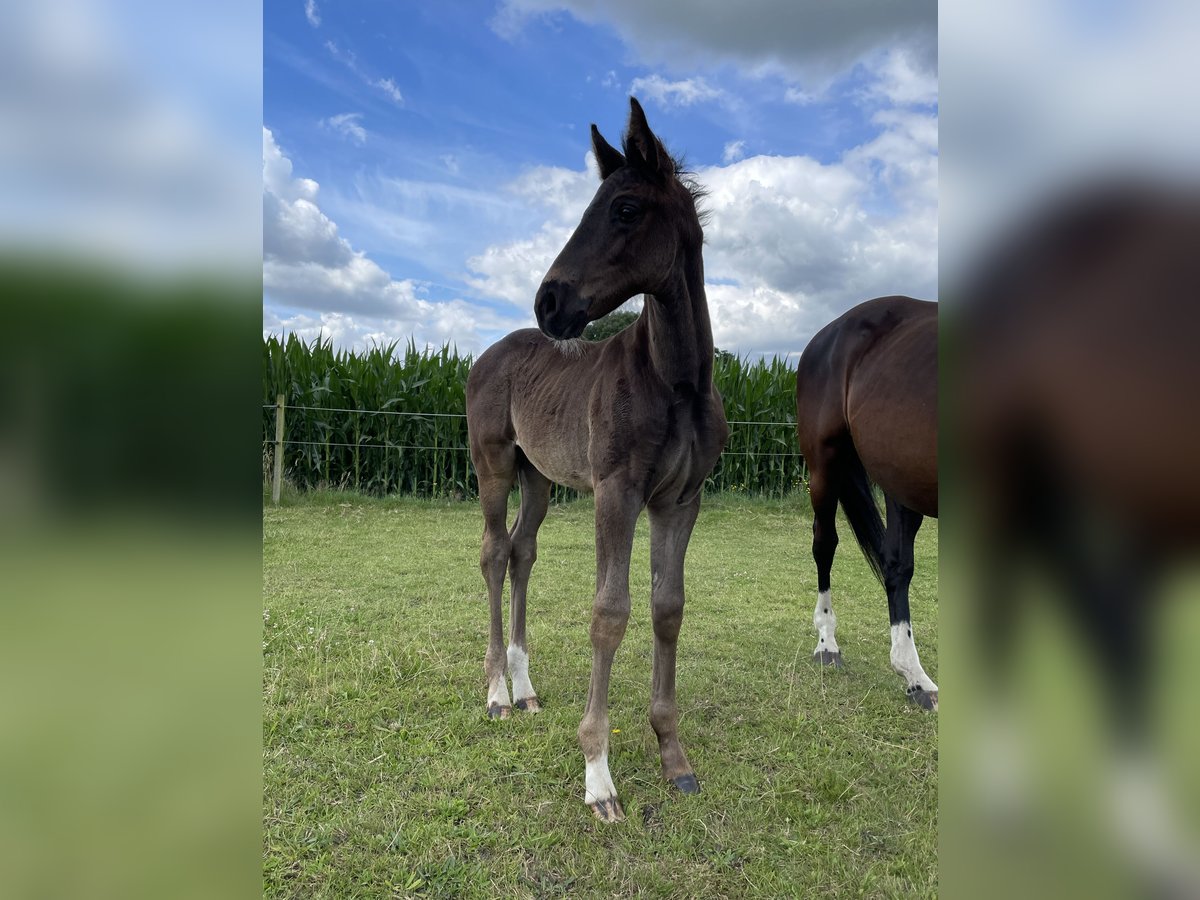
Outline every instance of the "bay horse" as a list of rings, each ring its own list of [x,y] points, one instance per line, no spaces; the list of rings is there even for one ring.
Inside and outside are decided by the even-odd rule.
[[[1196,349],[1200,314],[1200,186],[1123,176],[1062,189],[1016,219],[954,293],[964,301],[955,323],[953,408],[969,500],[962,515],[975,539],[976,649],[986,668],[987,700],[1002,723],[1011,716],[1017,668],[1028,656],[1021,637],[1035,604],[1049,604],[1061,614],[1102,697],[1108,762],[1096,791],[1108,794],[1118,844],[1159,896],[1200,896],[1200,849],[1179,817],[1177,787],[1164,782],[1153,720],[1155,669],[1163,648],[1160,621],[1170,579],[1200,563],[1200,402],[1200,357]],[[1029,575],[1041,575],[1039,589],[1030,589]]]
[[[886,588],[891,629],[891,666],[905,681],[909,700],[925,709],[937,710],[939,689],[922,668],[912,634],[908,592],[914,569],[913,541],[925,516],[938,516],[937,431],[937,303],[892,295],[863,302],[819,330],[803,352],[797,369],[796,422],[800,447],[807,464],[813,516],[812,553],[817,566],[818,594],[812,620],[819,636],[813,659],[823,664],[842,666],[830,589],[830,573],[838,541],[835,518],[839,500],[870,567]],[[887,519],[885,530],[872,490],[872,481],[884,492]]]
[[[633,97],[622,153],[608,144],[593,124],[590,137],[602,182],[575,231],[546,274],[534,298],[538,328],[515,331],[488,349],[471,368],[466,389],[470,452],[478,477],[484,527],[480,562],[490,605],[490,634],[485,660],[488,716],[503,719],[516,709],[537,712],[541,704],[530,681],[526,623],[527,585],[537,553],[537,532],[547,512],[551,481],[595,495],[596,582],[590,631],[593,654],[590,685],[578,737],[585,761],[584,801],[601,821],[614,822],[625,818],[607,765],[609,674],[630,614],[629,571],[635,523],[646,507],[651,527],[651,609],[654,643],[650,720],[659,740],[663,776],[686,794],[699,792],[699,782],[678,738],[675,675],[677,642],[684,610],[684,559],[707,477],[720,456],[728,435],[722,400],[712,381],[714,349],[704,283],[701,219],[696,206],[701,193],[653,133],[638,102]],[[603,342],[579,341],[585,327],[639,293],[645,294],[644,309],[634,324]],[[506,569],[511,579],[509,644],[504,648],[501,602]],[[520,508],[511,530],[506,527],[507,499],[515,480],[520,485]],[[505,671],[512,677],[513,699],[510,704]]]

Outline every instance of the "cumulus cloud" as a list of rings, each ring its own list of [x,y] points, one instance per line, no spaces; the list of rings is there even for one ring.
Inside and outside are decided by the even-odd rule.
[[[315,28],[321,26],[321,20],[316,0],[305,0],[304,9],[306,18],[311,26]]]
[[[367,135],[365,128],[361,125],[362,113],[345,113],[321,120],[319,124],[324,128],[349,139],[360,146],[365,143]]]
[[[650,76],[634,78],[630,89],[633,94],[642,98],[654,101],[665,107],[669,106],[686,107],[702,102],[725,99],[724,92],[711,86],[701,77],[671,81],[656,74]]]
[[[264,334],[292,331],[309,338],[320,335],[343,346],[362,347],[374,340],[407,340],[411,335],[418,343],[437,344],[450,340],[466,351],[481,350],[493,332],[509,330],[511,323],[483,308],[458,300],[434,302],[422,297],[422,286],[410,280],[396,280],[339,234],[337,225],[318,206],[319,185],[311,179],[294,177],[291,160],[281,151],[270,129],[263,128],[263,248]]]

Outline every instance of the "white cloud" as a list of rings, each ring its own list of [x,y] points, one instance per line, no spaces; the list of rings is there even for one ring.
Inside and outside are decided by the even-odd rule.
[[[318,27],[322,24],[316,0],[305,0],[304,10],[306,18],[311,26]]]
[[[875,55],[867,65],[876,79],[868,88],[868,95],[883,99],[895,106],[931,105],[936,103],[938,98],[938,79],[936,71],[920,64],[908,48],[897,47]]]
[[[722,155],[723,161],[728,164],[744,157],[746,144],[745,140],[735,140],[725,144]]]
[[[663,106],[672,106],[687,107],[700,102],[720,100],[726,98],[724,92],[711,86],[701,77],[672,81],[665,79],[657,74],[633,79],[630,90],[633,94],[642,98],[652,100]]]
[[[360,146],[365,143],[367,136],[366,129],[361,125],[362,113],[346,113],[320,120],[320,126],[350,139]]]
[[[380,337],[405,341],[411,336],[419,343],[439,344],[450,339],[466,351],[476,351],[486,344],[489,331],[508,331],[514,322],[460,300],[434,302],[424,298],[421,285],[411,280],[396,280],[339,234],[337,226],[318,206],[319,185],[313,180],[293,177],[292,164],[276,143],[271,130],[263,128],[263,251],[264,333],[295,332],[310,337],[320,334],[342,346],[361,347]]]
[[[397,104],[403,104],[404,100],[403,95],[394,81],[390,78],[380,78],[371,83],[386,94]]]

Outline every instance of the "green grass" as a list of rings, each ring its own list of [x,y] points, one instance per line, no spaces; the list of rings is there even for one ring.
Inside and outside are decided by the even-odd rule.
[[[575,734],[585,700],[590,662],[588,625],[594,573],[593,508],[588,500],[552,507],[541,533],[528,610],[532,678],[546,711],[495,722],[485,718],[484,656],[488,617],[478,558],[481,521],[476,504],[314,493],[286,496],[284,507],[264,509],[264,888],[273,897],[673,896],[931,896],[937,893],[937,718],[906,704],[900,679],[890,671],[886,601],[844,526],[832,584],[846,669],[826,671],[810,662],[815,584],[809,515],[800,501],[707,497],[687,557],[688,600],[679,653],[680,734],[704,791],[684,798],[660,778],[656,740],[647,720],[651,650],[647,522],[639,522],[631,575],[633,615],[612,672],[610,765],[628,820],[617,826],[602,826],[582,803],[583,765]],[[937,527],[929,520],[919,534],[911,606],[926,670],[937,680]]]

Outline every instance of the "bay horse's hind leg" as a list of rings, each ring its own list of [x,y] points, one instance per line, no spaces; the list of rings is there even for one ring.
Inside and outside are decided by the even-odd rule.
[[[812,621],[818,634],[818,641],[812,659],[822,664],[841,667],[842,659],[836,636],[837,619],[832,608],[830,575],[838,540],[836,528],[836,513],[838,505],[836,463],[832,453],[814,457],[809,464],[809,487],[813,516],[813,531],[812,554],[817,567],[818,595]]]
[[[920,662],[913,638],[909,602],[909,588],[914,570],[914,541],[923,519],[922,515],[899,504],[889,496],[886,500],[887,518],[884,546],[885,578],[891,628],[891,646],[890,659],[893,669],[906,681],[906,692],[911,702],[923,708],[936,711],[938,707],[938,687],[926,674]]]
[[[490,718],[506,718],[512,713],[505,676],[506,658],[503,637],[502,598],[505,575],[510,559],[512,542],[506,524],[508,495],[515,476],[515,446],[508,442],[495,442],[487,446],[482,454],[473,454],[479,481],[480,499],[484,520],[480,565],[487,587],[490,617],[489,639],[484,668],[488,683],[487,713]]]
[[[511,678],[513,703],[518,709],[535,713],[540,711],[539,700],[529,678],[529,658],[526,637],[526,610],[527,590],[530,574],[537,557],[537,533],[546,515],[552,483],[523,457],[518,459],[518,476],[520,487],[520,510],[510,533],[511,547],[509,570],[511,582],[510,613],[510,634],[507,654],[508,672]]]
[[[651,609],[654,634],[654,649],[650,721],[659,740],[663,775],[684,793],[699,793],[699,783],[679,741],[677,733],[678,713],[675,682],[677,641],[684,612],[684,558],[700,505],[700,496],[682,506],[672,502],[650,507],[652,588]]]

